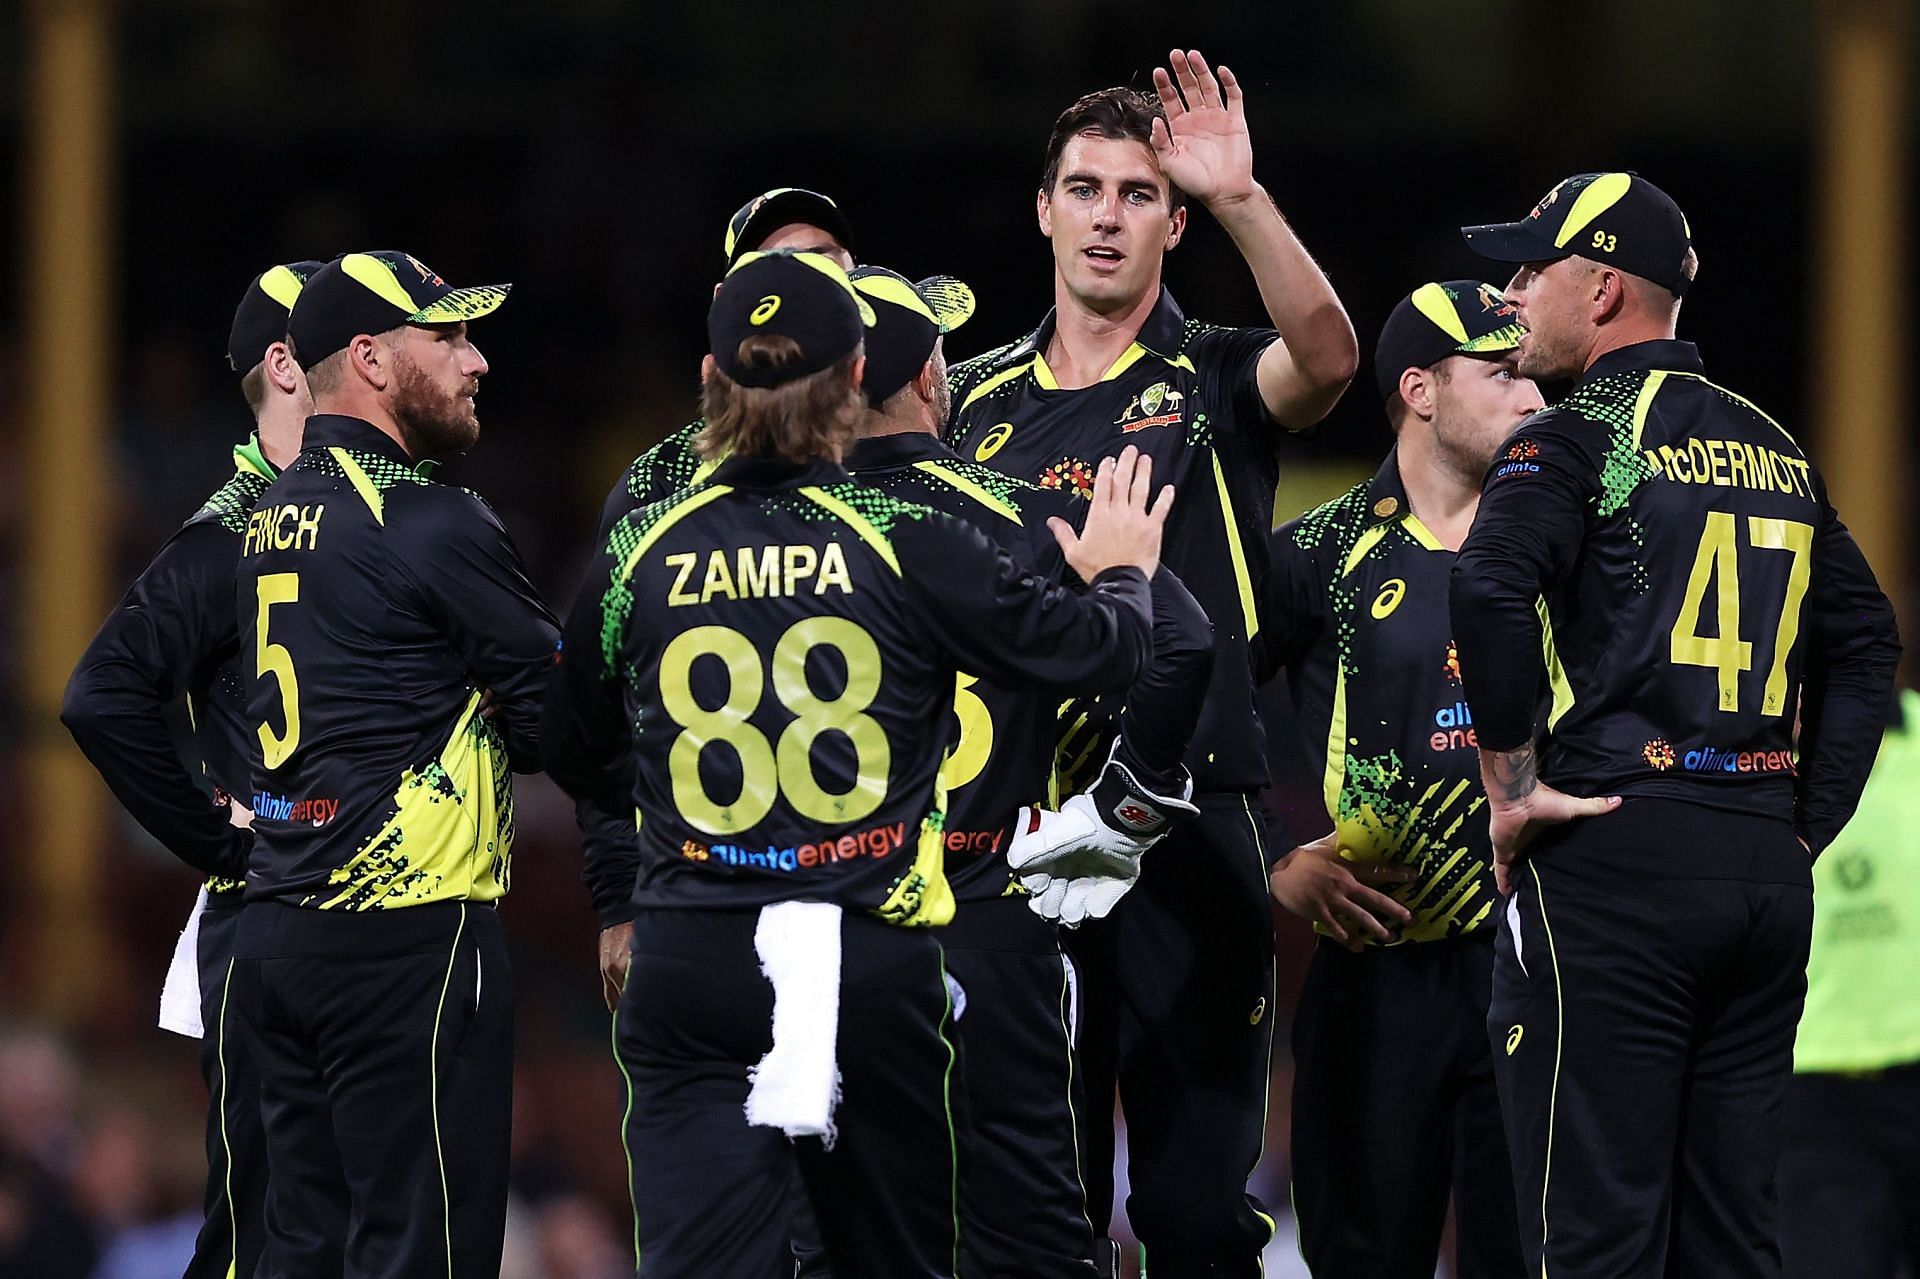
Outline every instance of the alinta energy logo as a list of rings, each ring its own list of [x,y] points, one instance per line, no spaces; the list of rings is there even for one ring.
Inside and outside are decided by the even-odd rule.
[[[254,793],[250,806],[256,819],[260,819],[323,827],[336,817],[340,804],[338,798],[311,798],[295,799],[262,791]]]
[[[1540,447],[1531,439],[1522,439],[1514,442],[1506,449],[1505,460],[1494,472],[1494,478],[1504,478],[1518,474],[1538,474],[1542,468],[1534,461],[1540,454]]]
[[[1643,745],[1642,755],[1648,765],[1658,771],[1664,772],[1678,767],[1684,771],[1699,773],[1753,774],[1792,774],[1797,771],[1791,750],[1731,751],[1710,746],[1679,751],[1664,738],[1654,738]]]
[[[705,845],[689,840],[683,843],[681,855],[688,860],[698,862],[719,862],[732,867],[788,873],[864,858],[882,859],[902,848],[906,841],[906,823],[892,823],[785,847],[775,845],[753,848],[723,843]]]

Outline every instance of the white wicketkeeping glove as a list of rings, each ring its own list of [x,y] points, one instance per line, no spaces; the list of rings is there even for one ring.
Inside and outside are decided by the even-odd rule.
[[[1173,811],[1198,812],[1191,803],[1192,781],[1183,777],[1180,796],[1160,796],[1146,789],[1112,753],[1090,792],[1068,798],[1058,812],[1034,807],[1023,808],[1007,853],[1008,866],[1031,895],[1029,906],[1042,916],[1070,927],[1089,919],[1104,917],[1138,879],[1142,855],[1167,831]]]

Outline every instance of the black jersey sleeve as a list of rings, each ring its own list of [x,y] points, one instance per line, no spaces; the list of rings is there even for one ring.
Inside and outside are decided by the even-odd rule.
[[[201,790],[179,757],[166,723],[163,709],[186,690],[195,672],[237,641],[233,601],[234,537],[214,523],[188,524],[167,543],[108,618],[83,655],[66,688],[60,717],[75,741],[132,817],[176,856],[201,873],[234,879],[244,877],[252,833],[230,825],[228,814]]]
[[[1187,353],[1204,377],[1215,383],[1208,397],[1208,403],[1232,405],[1234,423],[1270,426],[1279,424],[1269,414],[1259,391],[1257,373],[1258,362],[1279,335],[1272,328],[1242,328],[1202,326],[1189,343]]]
[[[1851,817],[1869,775],[1889,713],[1900,652],[1896,617],[1859,548],[1829,502],[1824,484],[1816,480],[1822,520],[1815,534],[1809,591],[1805,607],[1810,642],[1802,686],[1798,773],[1795,790],[1795,826],[1816,856],[1829,844]]]
[[[639,868],[639,853],[630,797],[625,805],[625,813],[592,800],[576,800],[576,820],[582,833],[583,877],[592,907],[602,928],[613,927],[631,920],[634,913],[633,897]]]
[[[1529,420],[1523,429],[1540,451],[1519,470],[1499,458],[1488,471],[1475,521],[1451,571],[1450,608],[1462,677],[1481,748],[1510,752],[1532,740],[1544,672],[1539,598],[1574,567],[1584,541],[1586,512],[1598,485],[1598,459],[1580,437],[1578,424],[1561,421],[1551,411]]]
[[[436,501],[422,519],[395,522],[403,540],[396,559],[413,578],[428,611],[467,666],[477,686],[492,693],[492,725],[505,742],[513,771],[528,773],[541,770],[540,720],[544,695],[558,637],[558,623],[527,577],[516,547],[490,506],[476,495],[457,489],[428,490]]]
[[[1196,728],[1212,671],[1214,656],[1213,629],[1204,611],[1188,589],[1169,568],[1161,564],[1151,582],[1152,628],[1152,660],[1127,695],[1120,719],[1120,757],[1143,783],[1161,793],[1171,793],[1182,774],[1182,762]]]
[[[1327,615],[1326,592],[1331,573],[1311,548],[1304,546],[1298,536],[1299,520],[1294,520],[1281,527],[1270,540],[1270,568],[1263,582],[1258,601],[1260,631],[1253,645],[1254,685],[1263,686],[1281,670],[1300,662],[1324,630]]]
[[[1083,593],[1055,585],[1030,573],[973,527],[951,517],[937,515],[896,528],[895,536],[914,563],[941,566],[938,574],[904,576],[935,637],[959,668],[1008,684],[1028,682],[1059,690],[1064,695],[1091,695],[1124,687],[1137,679],[1151,657],[1152,598],[1146,576],[1131,566],[1101,572]]]

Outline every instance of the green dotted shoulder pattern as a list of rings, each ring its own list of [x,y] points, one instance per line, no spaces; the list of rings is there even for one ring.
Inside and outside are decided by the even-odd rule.
[[[1555,408],[1597,423],[1608,432],[1599,470],[1600,493],[1593,500],[1594,514],[1603,520],[1624,512],[1627,535],[1637,549],[1645,550],[1645,530],[1629,509],[1630,499],[1639,486],[1652,478],[1652,467],[1634,446],[1634,409],[1648,374],[1645,370],[1629,370],[1597,377],[1577,388]],[[1650,578],[1642,562],[1636,558],[1630,579],[1636,592],[1643,593],[1650,588]]]
[[[625,475],[626,491],[633,500],[644,503],[655,502],[693,483],[702,463],[693,446],[694,438],[705,425],[704,419],[696,419],[662,439],[633,461]]]
[[[383,493],[404,484],[430,486],[434,482],[414,469],[376,452],[347,449],[346,453],[365,474],[376,490]],[[295,465],[309,468],[322,475],[339,479],[347,478],[347,473],[330,448],[304,449]]]
[[[235,534],[244,534],[248,518],[255,504],[272,482],[268,477],[247,470],[238,470],[211,494],[190,522],[215,522],[225,531]]]
[[[1368,522],[1370,480],[1360,482],[1343,494],[1303,514],[1295,525],[1291,537],[1298,548],[1312,555],[1328,576],[1325,585],[1338,657],[1350,672],[1354,669],[1357,632],[1355,618],[1359,603],[1360,578],[1343,573],[1346,560],[1351,554]]]

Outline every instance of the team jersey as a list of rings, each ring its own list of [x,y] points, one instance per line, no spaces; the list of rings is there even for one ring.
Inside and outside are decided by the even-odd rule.
[[[794,898],[829,900],[900,925],[945,924],[955,907],[945,868],[946,795],[938,782],[960,668],[1003,683],[1030,681],[1086,695],[1124,686],[1136,677],[1150,650],[1146,578],[1130,567],[1103,572],[1083,596],[1032,577],[977,530],[946,515],[854,482],[835,464],[732,457],[701,482],[619,520],[570,614],[546,720],[548,770],[564,788],[611,811],[625,800],[637,814],[640,865],[633,896],[636,907],[745,909]]]
[[[941,776],[948,798],[944,836],[947,874],[958,902],[1005,896],[1012,881],[1003,854],[1020,806],[1047,804],[1053,790],[1053,721],[1060,697],[1032,684],[1006,685],[962,672],[957,679],[949,738],[954,742]],[[1024,569],[1053,583],[1063,580],[1067,566],[1046,520],[1055,515],[1077,526],[1084,517],[1083,505],[1061,491],[1041,489],[958,457],[931,435],[904,433],[858,440],[844,461],[852,477],[899,500],[941,511],[972,525]]]
[[[514,830],[511,772],[539,770],[539,709],[557,640],[556,622],[526,578],[517,550],[492,510],[475,494],[431,481],[396,442],[359,418],[320,414],[308,419],[301,454],[257,501],[245,527],[237,586],[242,652],[248,662],[255,844],[248,875],[247,898],[322,909],[376,910],[447,900],[492,901],[507,892]]]
[[[249,796],[245,686],[233,592],[234,575],[248,515],[276,475],[255,438],[233,450],[234,473],[172,537],[127,592],[84,653],[67,686],[62,715],[77,743],[130,814],[171,852],[209,877],[209,891],[232,894],[240,889],[253,836],[231,824],[226,800]],[[165,720],[165,708],[184,695],[212,799],[198,786],[180,759]]]
[[[1052,312],[1027,338],[954,367],[949,380],[954,405],[945,438],[960,456],[1033,483],[1086,496],[1100,461],[1131,443],[1152,457],[1154,484],[1174,484],[1179,496],[1166,530],[1163,559],[1203,605],[1215,631],[1216,661],[1186,761],[1200,790],[1252,790],[1268,784],[1264,732],[1255,705],[1248,644],[1258,635],[1257,593],[1264,571],[1278,469],[1273,447],[1280,428],[1266,414],[1255,379],[1256,362],[1277,336],[1271,329],[1230,329],[1186,320],[1171,295],[1164,290],[1135,341],[1098,382],[1081,390],[1060,389],[1043,355],[1055,329]],[[1063,742],[1075,785],[1102,756],[1094,745],[1075,746]],[[1099,721],[1101,709],[1082,707],[1064,713],[1068,737],[1083,716]]]
[[[1455,568],[1451,615],[1481,745],[1505,752],[1534,739],[1537,690],[1551,691],[1539,752],[1539,776],[1561,790],[1580,795],[1652,796],[1794,821],[1817,852],[1852,813],[1879,742],[1899,650],[1893,614],[1859,550],[1829,502],[1823,480],[1790,435],[1752,403],[1708,381],[1693,344],[1663,339],[1617,349],[1595,362],[1565,401],[1524,421],[1487,473],[1477,518]]]
[[[1277,530],[1263,602],[1257,676],[1263,682],[1284,666],[1309,758],[1321,767],[1325,803],[1343,851],[1358,859],[1390,861],[1417,867],[1419,878],[1384,890],[1414,912],[1399,939],[1424,942],[1488,927],[1497,899],[1476,738],[1451,640],[1448,594],[1454,556],[1413,513],[1400,476],[1396,448],[1372,478]]]

